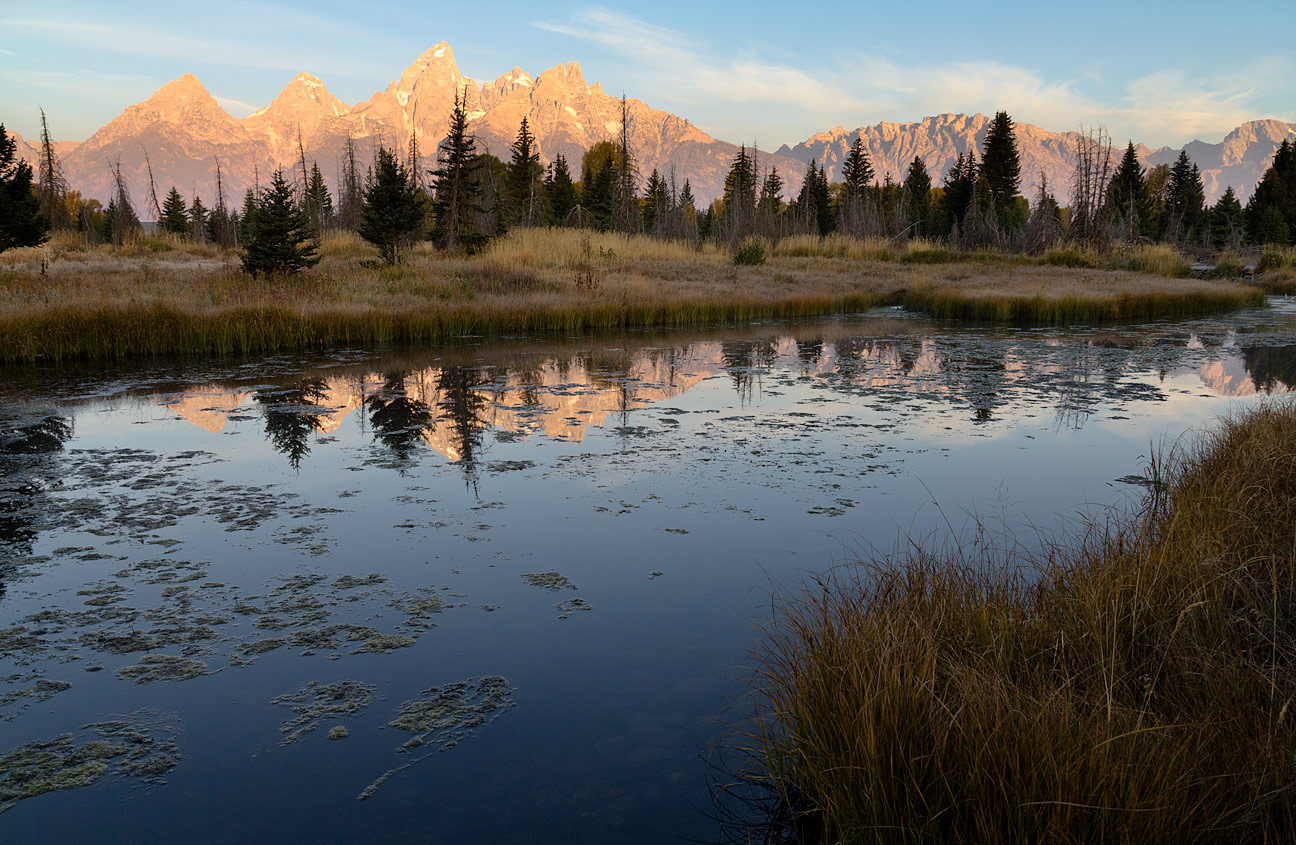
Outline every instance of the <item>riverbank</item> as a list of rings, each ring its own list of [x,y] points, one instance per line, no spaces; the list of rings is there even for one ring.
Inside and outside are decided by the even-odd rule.
[[[809,316],[899,305],[947,318],[1054,324],[1190,315],[1262,304],[1261,290],[1229,281],[1162,277],[1143,272],[1054,266],[1018,256],[955,253],[920,242],[901,249],[875,245],[777,250],[762,266],[736,266],[727,251],[635,237],[568,230],[520,230],[493,244],[485,254],[471,258],[440,258],[425,244],[414,245],[405,262],[392,268],[379,264],[376,251],[351,234],[330,235],[322,244],[320,265],[289,280],[252,279],[240,271],[236,254],[153,238],[128,247],[87,247],[67,238],[38,249],[12,250],[0,255],[0,360],[11,362],[71,358],[111,358],[163,354],[230,354],[346,344],[433,342],[454,336],[500,332],[576,331],[632,326],[669,326],[737,319]]]
[[[1093,525],[1040,560],[982,543],[935,549],[914,547],[896,557],[838,569],[798,594],[782,596],[762,646],[756,686],[758,721],[749,738],[782,802],[825,842],[1001,841],[1010,842],[1290,841],[1296,827],[1292,750],[1296,737],[1296,499],[1296,409],[1276,401],[1228,421],[1152,464],[1148,504],[1134,517]]]

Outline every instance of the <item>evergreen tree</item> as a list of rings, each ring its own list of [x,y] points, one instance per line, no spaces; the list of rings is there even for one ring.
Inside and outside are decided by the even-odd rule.
[[[529,129],[527,117],[523,117],[517,137],[511,147],[511,157],[505,178],[504,191],[506,218],[508,225],[538,226],[545,221],[543,176],[544,171],[534,136]]]
[[[1211,209],[1209,215],[1210,240],[1216,247],[1239,246],[1245,230],[1245,219],[1243,209],[1232,187],[1228,186],[1225,192]]]
[[[32,169],[28,163],[17,158],[15,140],[4,130],[4,125],[0,122],[0,252],[13,247],[37,246],[45,242],[49,220],[40,211],[40,199],[33,189],[32,180]]]
[[[1007,231],[1019,228],[1022,224],[1018,203],[1021,166],[1015,139],[1013,122],[1006,111],[999,111],[995,116],[984,140],[980,170],[980,174],[985,178],[988,197],[1000,228]]]
[[[915,156],[906,173],[903,184],[904,201],[912,218],[912,236],[921,237],[929,233],[931,222],[931,179],[921,158]]]
[[[722,199],[724,235],[732,243],[750,235],[754,231],[755,213],[757,198],[757,175],[755,171],[755,160],[745,146],[740,146],[725,180],[724,191]]]
[[[359,233],[361,237],[378,247],[383,258],[388,264],[398,263],[401,244],[423,236],[424,209],[421,195],[403,164],[397,158],[394,152],[379,146],[375,166],[364,191],[364,203]]]
[[[263,274],[267,276],[293,274],[318,262],[317,232],[311,228],[307,214],[295,201],[293,187],[286,182],[281,169],[275,172],[270,185],[255,204],[254,216],[249,235],[244,241],[242,263],[245,270],[254,275]]]
[[[951,236],[961,224],[973,201],[978,170],[974,152],[970,151],[966,157],[959,153],[946,176],[944,188],[941,198],[938,235]]]
[[[835,229],[835,211],[830,201],[830,190],[826,172],[813,158],[809,165],[796,201],[797,227],[805,233],[825,236]]]
[[[1275,153],[1273,161],[1262,177],[1246,207],[1246,226],[1249,239],[1258,244],[1271,243],[1286,244],[1296,231],[1296,144],[1285,139]]]
[[[252,188],[248,188],[245,194],[241,212],[238,216],[237,236],[239,240],[246,242],[255,236],[258,200],[256,191]]]
[[[187,234],[191,228],[188,209],[184,200],[176,188],[172,186],[162,205],[160,222],[160,227],[163,231],[178,235]]]
[[[190,207],[189,212],[191,237],[196,242],[201,243],[207,240],[207,231],[209,215],[199,196],[196,195]]]
[[[684,214],[686,224],[693,227],[697,227],[697,215],[696,202],[691,189],[690,181],[686,179],[680,194],[679,201],[680,206]]]
[[[1139,235],[1150,236],[1155,233],[1152,201],[1144,176],[1144,170],[1139,164],[1133,143],[1130,141],[1122,159],[1107,189],[1105,199],[1116,227],[1129,239]]]
[[[468,118],[464,96],[456,94],[446,139],[438,146],[437,167],[432,173],[434,225],[431,238],[442,249],[453,250],[465,245],[470,251],[485,243],[487,236],[477,230],[475,215],[484,210],[480,205],[480,180],[476,178],[480,163],[477,158],[475,139],[467,131]]]
[[[659,214],[663,216],[669,211],[671,204],[670,194],[667,184],[659,175],[657,170],[653,169],[649,178],[642,204],[644,231],[649,234],[654,233]]]
[[[1170,170],[1166,190],[1166,215],[1162,235],[1164,239],[1172,241],[1195,239],[1199,232],[1199,228],[1203,215],[1205,197],[1203,181],[1197,167],[1183,149]]]
[[[556,155],[548,170],[545,180],[546,204],[550,214],[551,222],[561,224],[568,214],[578,203],[578,195],[565,158],[561,153]]]
[[[857,135],[843,164],[842,171],[842,181],[847,199],[863,197],[865,191],[872,183],[874,171],[861,136]]]
[[[102,241],[111,243],[113,238],[114,227],[117,211],[116,200],[111,198],[104,212],[99,232],[99,237]]]
[[[604,141],[595,144],[587,151],[582,160],[582,171],[580,204],[595,222],[596,227],[605,232],[611,228],[615,201],[617,162],[619,151],[616,145],[611,142]]]
[[[334,217],[334,208],[331,195],[324,181],[317,162],[312,162],[306,193],[306,205],[311,215],[311,224],[318,232],[332,225]]]

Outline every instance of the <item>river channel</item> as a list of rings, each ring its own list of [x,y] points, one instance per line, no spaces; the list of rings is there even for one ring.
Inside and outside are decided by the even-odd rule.
[[[944,543],[985,526],[1025,548],[1075,529],[1082,518],[1138,506],[1148,457],[1192,429],[1296,385],[1296,304],[1274,299],[1268,308],[1203,319],[1060,329],[952,326],[891,309],[826,319],[580,337],[462,338],[438,348],[349,350],[243,359],[31,366],[0,369],[0,841],[194,841],[665,842],[718,836],[708,784],[707,754],[742,710],[747,668],[774,591],[913,537]]]

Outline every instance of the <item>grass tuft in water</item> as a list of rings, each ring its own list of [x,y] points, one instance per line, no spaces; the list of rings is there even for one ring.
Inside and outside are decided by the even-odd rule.
[[[780,597],[760,651],[756,683],[757,721],[747,737],[782,805],[825,842],[1040,842],[1291,841],[1296,834],[1296,710],[1296,408],[1275,402],[1239,416],[1152,462],[1148,502],[1135,516],[1098,525],[1034,558],[981,546],[935,549],[916,544],[896,557],[834,570],[797,594]]]

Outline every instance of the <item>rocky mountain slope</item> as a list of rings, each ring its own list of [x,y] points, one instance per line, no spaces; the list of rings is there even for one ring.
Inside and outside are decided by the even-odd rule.
[[[83,143],[59,142],[58,151],[71,186],[106,201],[111,191],[110,165],[119,161],[143,218],[150,218],[146,154],[160,195],[174,185],[190,198],[197,193],[209,207],[214,204],[216,165],[219,160],[227,201],[237,206],[245,190],[280,167],[293,174],[301,157],[318,162],[329,184],[334,184],[347,137],[353,138],[363,167],[379,143],[405,150],[411,136],[417,139],[426,169],[444,133],[456,94],[464,96],[478,145],[505,159],[523,116],[528,119],[545,163],[561,152],[579,179],[580,155],[594,143],[615,138],[619,130],[620,101],[584,79],[578,63],[559,65],[533,77],[519,67],[486,84],[461,75],[450,46],[442,41],[421,55],[384,89],[351,106],[331,94],[319,77],[299,73],[268,106],[243,119],[229,116],[191,73],[164,85],[146,101],[129,107]],[[839,127],[759,158],[762,169],[776,165],[793,195],[811,158],[824,163],[834,178],[855,136],[863,137],[878,177],[900,180],[915,155],[922,158],[937,186],[957,154],[979,149],[991,120],[983,115],[945,114],[906,124],[881,123],[848,131]],[[654,168],[667,177],[673,171],[680,186],[687,178],[701,202],[717,196],[738,147],[710,136],[685,119],[630,98],[630,142],[644,180]],[[1213,200],[1231,183],[1245,201],[1282,138],[1296,134],[1296,125],[1270,120],[1243,124],[1217,145],[1195,141],[1186,148],[1204,172],[1208,196]],[[1074,133],[1055,133],[1021,122],[1016,129],[1022,160],[1022,192],[1031,194],[1043,176],[1061,201],[1066,202],[1073,165]],[[1174,160],[1179,150],[1139,147],[1140,158],[1150,165]],[[35,163],[35,142],[19,139],[19,154]]]

